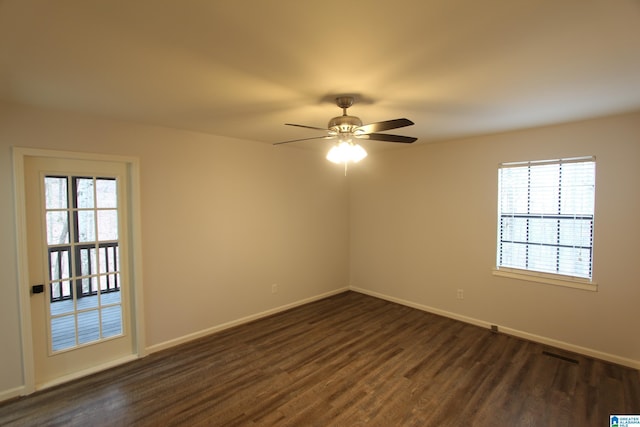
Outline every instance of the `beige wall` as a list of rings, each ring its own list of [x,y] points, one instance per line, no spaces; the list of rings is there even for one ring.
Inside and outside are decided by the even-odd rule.
[[[351,285],[371,293],[428,307],[456,316],[494,324],[530,335],[565,343],[568,348],[585,348],[640,366],[640,276],[637,269],[640,259],[640,113],[608,118],[389,151],[369,158],[351,172],[350,214],[351,218]],[[599,286],[598,293],[493,276],[492,269],[495,265],[497,196],[497,166],[500,162],[569,157],[593,154],[597,157],[594,277]],[[464,300],[456,299],[456,289],[464,289]]]
[[[349,284],[368,292],[461,317],[493,324],[640,364],[640,343],[637,332],[640,321],[640,288],[636,266],[640,257],[640,192],[636,189],[640,179],[640,113],[497,135],[371,153],[363,163],[349,169],[349,189],[342,172],[316,151],[275,148],[265,144],[23,107],[0,105],[0,267],[0,341],[0,396],[6,396],[23,386],[21,361],[11,146],[16,146],[137,156],[141,163],[143,260],[147,346],[156,346],[233,321],[340,289]],[[499,162],[577,156],[597,156],[597,187],[594,274],[600,290],[592,292],[497,277],[490,273],[495,264],[497,168]],[[271,283],[279,283],[281,292],[271,295]],[[456,289],[464,289],[465,300],[456,299]]]
[[[139,157],[141,166],[142,237],[146,333],[147,345],[152,347],[220,325],[330,292],[348,286],[348,185],[341,171],[315,152],[171,129],[138,125],[56,112],[0,104],[0,233],[3,242],[0,246],[0,339],[1,343],[0,396],[23,386],[22,374],[17,283],[15,220],[11,146],[113,154]],[[271,294],[272,283],[279,284],[279,293]]]

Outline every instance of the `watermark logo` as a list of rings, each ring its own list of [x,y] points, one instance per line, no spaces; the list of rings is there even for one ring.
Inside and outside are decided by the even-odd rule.
[[[640,427],[640,415],[610,415],[610,427]]]

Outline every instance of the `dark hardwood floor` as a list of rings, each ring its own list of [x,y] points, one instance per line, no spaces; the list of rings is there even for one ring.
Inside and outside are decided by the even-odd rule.
[[[0,425],[119,426],[195,425],[390,426],[609,426],[609,414],[640,414],[640,374],[635,370],[558,350],[357,293],[347,292],[154,354],[140,360],[48,390],[0,404]]]

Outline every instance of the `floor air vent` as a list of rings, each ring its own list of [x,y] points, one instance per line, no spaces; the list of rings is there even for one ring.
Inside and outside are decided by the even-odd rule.
[[[575,364],[579,364],[578,360],[574,359],[554,353],[547,351],[543,351],[542,354],[559,359],[568,362]]]

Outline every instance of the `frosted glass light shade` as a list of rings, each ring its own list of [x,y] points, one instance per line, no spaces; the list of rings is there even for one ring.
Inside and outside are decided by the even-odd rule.
[[[343,163],[354,162],[354,163],[358,162],[367,156],[367,152],[359,145],[351,142],[343,141],[331,148],[326,157],[330,161],[337,164]]]

